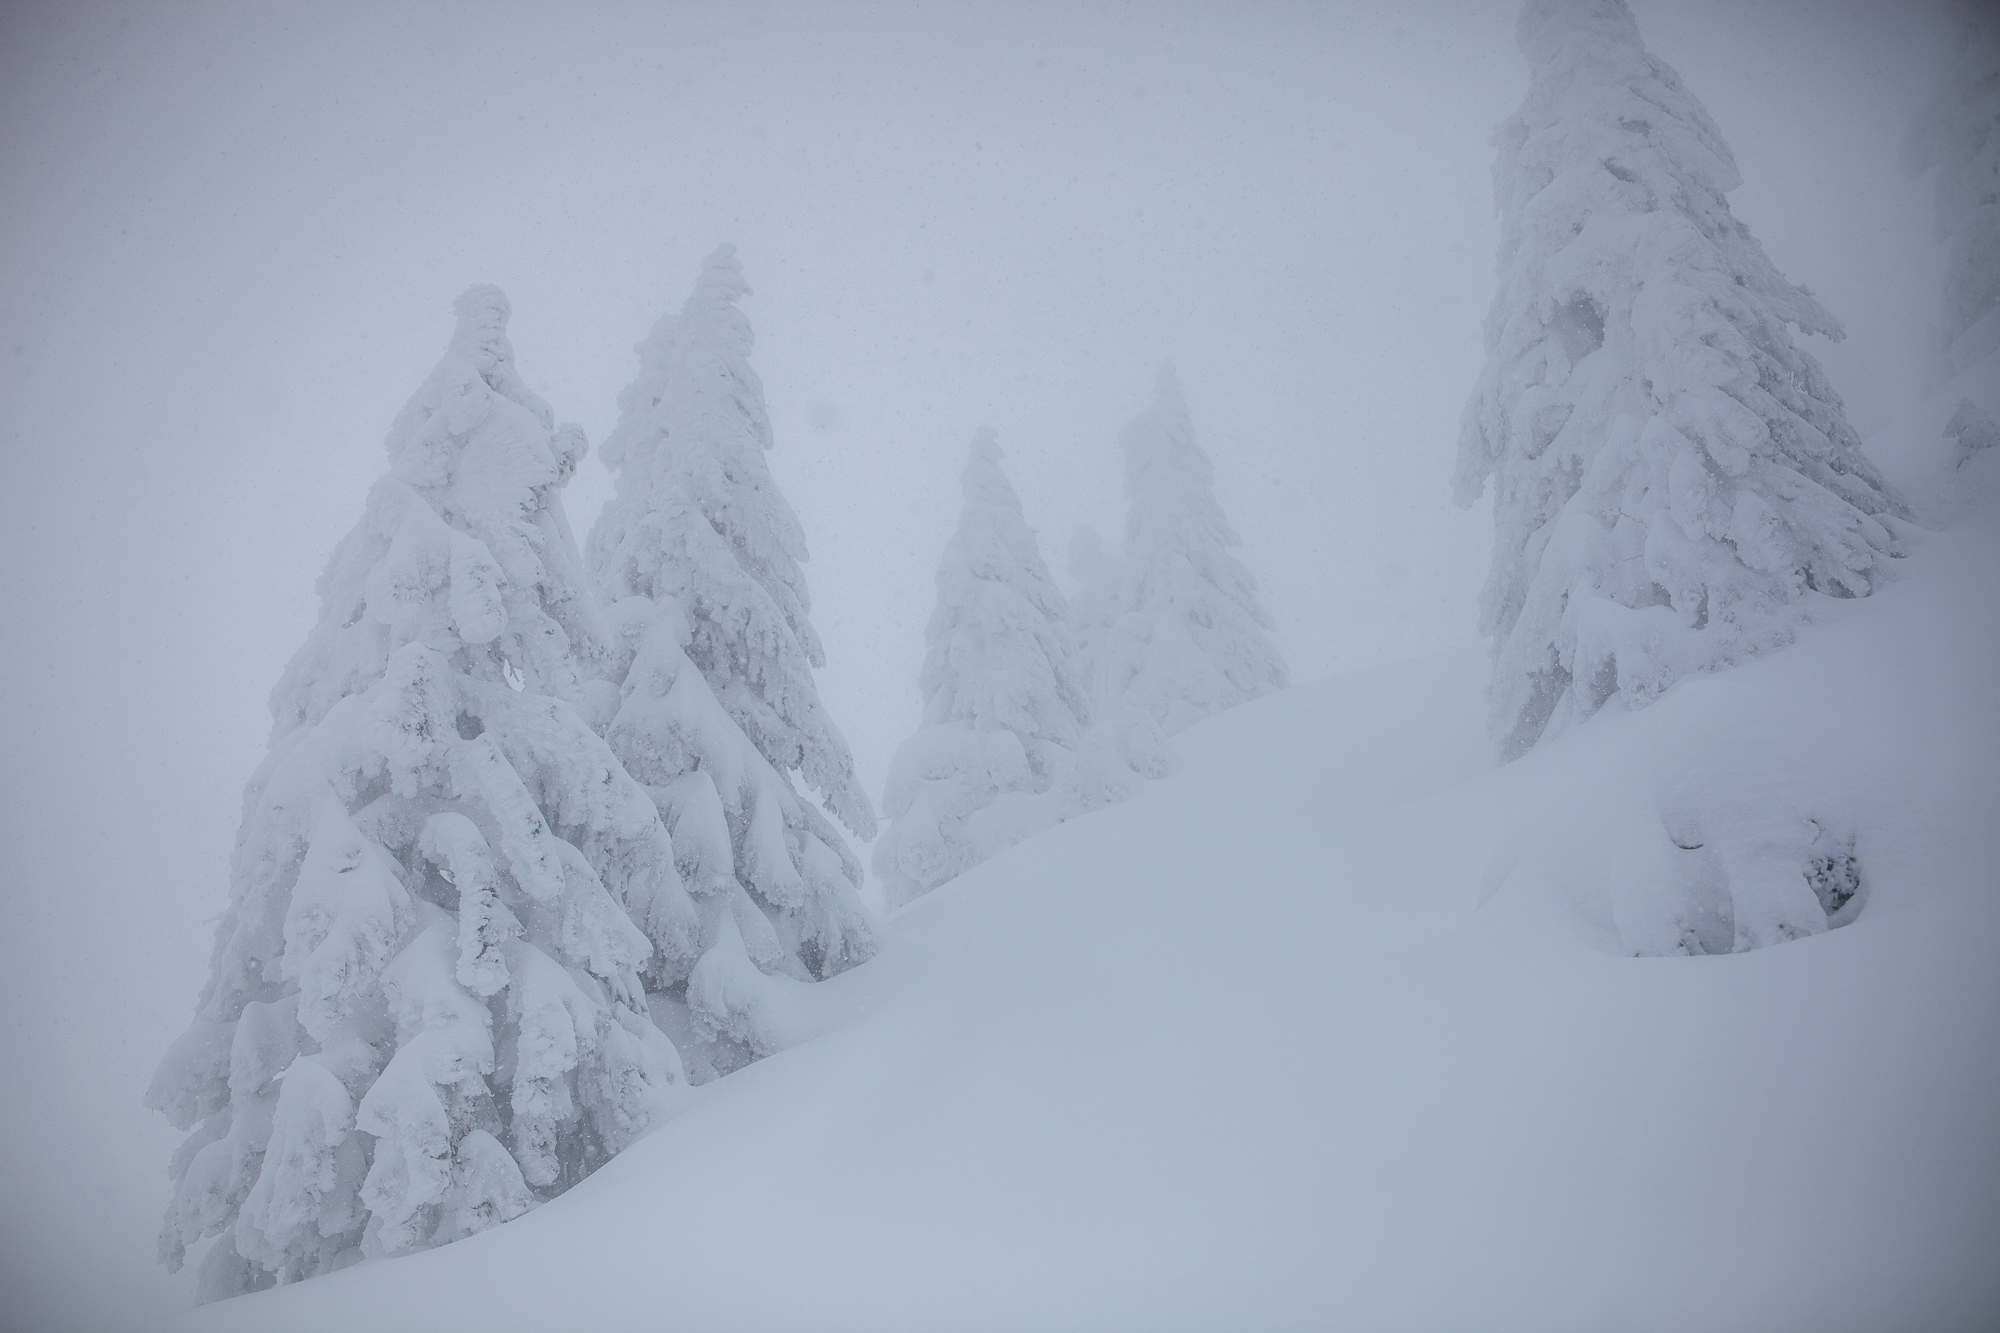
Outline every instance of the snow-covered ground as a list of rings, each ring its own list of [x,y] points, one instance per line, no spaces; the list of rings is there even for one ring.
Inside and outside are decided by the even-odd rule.
[[[564,1196],[517,1221],[452,1246],[206,1307],[175,1326],[187,1330],[915,1329],[1971,1330],[2000,1313],[2000,617],[2000,456],[1947,473],[1949,394],[1870,447],[1931,523],[1885,593],[1837,608],[1786,651],[1677,688],[1649,711],[1601,717],[1505,769],[1490,762],[1476,654],[1410,663],[1301,687],[1217,717],[1178,738],[1179,771],[1135,800],[1033,838],[897,913],[880,957],[818,988],[820,1035],[698,1090],[690,1108]],[[1668,826],[1718,824],[1755,805],[1851,824],[1869,898],[1852,926],[1744,955],[1635,959],[1622,942],[1683,866]]]

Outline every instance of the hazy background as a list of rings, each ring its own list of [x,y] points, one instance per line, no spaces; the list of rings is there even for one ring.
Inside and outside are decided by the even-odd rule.
[[[453,296],[476,280],[504,286],[526,380],[601,441],[642,337],[721,239],[739,244],[778,443],[772,467],[808,531],[815,618],[831,659],[820,686],[877,797],[890,752],[916,722],[921,632],[971,430],[990,423],[1053,567],[1078,521],[1119,531],[1117,427],[1142,405],[1162,356],[1180,365],[1197,426],[1297,680],[1468,643],[1491,521],[1447,502],[1459,409],[1478,369],[1495,245],[1488,136],[1525,89],[1510,5],[594,6],[560,14],[518,6],[64,4],[0,7],[0,699],[0,1153],[0,1324],[39,1330],[119,1327],[187,1302],[192,1287],[151,1264],[174,1132],[138,1106],[154,1061],[192,1013],[246,780],[266,742],[265,695],[317,615],[311,583],[381,469],[385,427],[445,347]],[[1917,390],[1941,265],[1929,238],[1929,192],[1895,172],[1894,146],[1946,55],[1947,24],[1923,5],[1634,1],[1644,35],[1715,114],[1747,181],[1732,201],[1781,267],[1848,322],[1847,344],[1815,343],[1865,433]],[[610,488],[593,456],[569,492],[579,538]]]

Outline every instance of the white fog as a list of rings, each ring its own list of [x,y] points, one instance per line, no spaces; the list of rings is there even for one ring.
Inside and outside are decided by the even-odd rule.
[[[1996,291],[1992,252],[1947,276],[1935,166],[1905,169],[1910,127],[2000,29],[1980,7],[1789,0],[1628,0],[1554,0],[1530,0],[1550,35],[1535,88],[1517,4],[56,4],[0,8],[0,465],[5,467],[0,1049],[0,1328],[411,1328],[1978,1328],[1999,1314],[1996,987],[2000,450],[1976,447],[2000,406],[1993,346],[1940,358],[1943,295]],[[1685,126],[1705,107],[1741,178],[1723,209],[1846,330],[1836,342],[1731,250],[1784,346],[1757,345],[1841,486],[1793,579],[1724,518],[1678,522],[1691,555],[1645,558],[1701,585],[1689,647],[1599,647],[1535,584],[1566,459],[1517,440],[1534,356],[1484,331],[1502,281],[1495,127],[1540,105],[1564,135],[1566,53]],[[516,977],[546,965],[584,1045],[554,1081],[630,1130],[576,1141],[558,1091],[546,1151],[523,1146],[530,1110],[449,1105],[453,1190],[491,1166],[503,1226],[388,1205],[390,1121],[332,1055],[348,1011],[298,994],[302,925],[276,910],[291,959],[242,993],[305,1024],[286,1051],[348,1122],[338,1188],[367,1203],[196,1308],[201,1252],[236,1235],[262,1139],[177,1274],[155,1260],[180,1131],[144,1101],[206,993],[218,920],[346,847],[398,904],[341,980],[383,1027],[480,1028],[454,1059],[519,1070],[534,1022],[496,942],[442,989],[477,997],[450,1023],[406,976],[467,923],[486,838],[465,746],[542,804],[530,821],[616,917],[587,964],[569,898],[544,940],[513,843],[491,903]],[[339,594],[490,699],[401,844],[331,759],[335,814],[266,818],[265,778],[385,687],[350,644]],[[790,504],[811,601],[773,630],[659,552],[655,456]],[[451,461],[410,482],[459,393],[553,462],[514,529],[575,536],[529,591],[479,514],[495,491]],[[369,567],[314,584],[356,523],[449,553],[455,621],[396,622]],[[1732,839],[1809,848],[1823,917],[1797,929],[1738,889],[1724,927],[1700,919]],[[535,664],[467,606],[468,569],[560,621],[583,666]],[[680,480],[764,589],[793,577],[775,509],[739,522]],[[664,656],[702,684],[707,730],[619,711]],[[1649,368],[1741,345],[1688,318],[1632,316]],[[1480,625],[1497,534],[1528,552],[1496,642]],[[1630,534],[1572,560],[1608,603],[1667,617],[1611,574]],[[1453,503],[1463,420],[1483,420],[1492,461],[1476,502]],[[771,473],[766,485],[684,441],[722,418]],[[535,744],[590,754],[598,779],[511,777]],[[644,1098],[581,1090],[627,1033]],[[1684,411],[1715,490],[1747,476]],[[1995,132],[1964,188],[1990,233]],[[686,776],[750,765],[740,794],[687,796]],[[1637,39],[1699,106],[1690,112],[1639,75]],[[1111,552],[1097,583],[1070,558],[1079,524]],[[727,368],[733,392],[703,398],[689,348]],[[869,820],[838,811],[840,785],[837,732]],[[1147,567],[1196,579],[1150,612]],[[1638,452],[1657,437],[1606,413],[1602,435]],[[239,835],[290,869],[235,872]],[[242,1135],[253,1078],[222,1055]],[[680,314],[701,279],[713,317]]]

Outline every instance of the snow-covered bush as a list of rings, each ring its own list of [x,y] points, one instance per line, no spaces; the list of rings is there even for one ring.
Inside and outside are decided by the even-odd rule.
[[[1160,771],[1165,759],[1157,738],[1286,684],[1285,665],[1264,633],[1272,623],[1258,601],[1255,579],[1229,551],[1241,543],[1214,497],[1212,463],[1194,439],[1190,418],[1171,365],[1158,372],[1153,402],[1121,432],[1128,513],[1122,562],[1109,562],[1086,540],[1071,553],[1087,567],[1115,570],[1124,587],[1115,597],[1087,584],[1097,619],[1113,608],[1117,617],[1107,628],[1086,624],[1095,730],[1140,771]]]
[[[1641,707],[1688,673],[1718,669],[1787,641],[1818,598],[1866,596],[1881,581],[1884,559],[1902,553],[1890,519],[1906,508],[1868,460],[1820,366],[1793,342],[1791,328],[1838,339],[1841,327],[1805,289],[1787,283],[1725,202],[1739,175],[1719,131],[1673,70],[1647,52],[1623,0],[1529,0],[1517,29],[1532,75],[1526,102],[1496,133],[1501,283],[1486,327],[1487,363],[1465,413],[1455,485],[1460,503],[1470,504],[1492,480],[1497,542],[1482,605],[1482,631],[1494,641],[1491,721],[1509,758],[1615,699]]]
[[[1937,168],[1935,231],[1948,248],[1948,266],[1936,339],[1939,370],[1947,377],[1960,373],[2000,347],[2000,19],[1989,5],[1963,0],[1957,5],[1954,59],[1933,97],[1910,128],[1902,149],[1903,166],[1913,177]]]
[[[1944,429],[1944,436],[1954,441],[1953,468],[1962,468],[1977,455],[2000,444],[2000,423],[1968,398],[1962,398]]]
[[[792,785],[795,772],[858,837],[873,837],[876,817],[854,774],[849,748],[819,699],[812,673],[825,657],[810,621],[803,534],[764,460],[773,440],[760,381],[749,362],[754,336],[737,302],[749,292],[732,246],[724,245],[706,259],[691,297],[639,344],[640,374],[620,397],[621,417],[602,450],[618,487],[588,541],[590,571],[610,623],[613,673],[623,684],[605,735],[632,775],[647,787],[669,825],[695,911],[682,944],[659,950],[646,977],[657,1017],[681,1039],[697,1079],[784,1045],[787,1009],[798,984],[831,975],[873,954],[872,919],[858,897],[862,867],[831,822]]]
[[[926,631],[927,653],[919,679],[925,703],[919,730],[898,748],[889,776],[883,811],[892,822],[876,845],[873,863],[892,907],[909,900],[1070,813],[1045,797],[1060,774],[1069,774],[1088,707],[1072,668],[1065,624],[1068,609],[1040,554],[1016,493],[1000,468],[1001,451],[990,429],[975,434],[962,480],[963,508],[958,529],[946,546],[936,578],[938,600]]]
[[[647,1016],[640,975],[653,949],[635,919],[667,939],[693,934],[694,915],[654,805],[583,718],[605,648],[558,497],[585,446],[578,429],[559,426],[514,371],[503,294],[480,286],[458,300],[458,328],[441,363],[392,424],[388,470],[319,581],[322,617],[274,690],[271,750],[248,784],[225,910],[194,1023],[161,1063],[146,1102],[192,1133],[172,1162],[177,1189],[162,1232],[162,1259],[174,1269],[198,1238],[216,1237],[201,1268],[200,1295],[209,1300],[464,1236],[524,1212],[618,1152],[669,1107],[685,1083],[678,1052]]]
[[[1666,806],[1662,817],[1678,855],[1674,857],[1681,911],[1678,936],[1657,953],[1723,953],[1760,948],[1850,923],[1866,903],[1852,820],[1832,822],[1824,811],[1793,809],[1763,793],[1734,805],[1716,801],[1712,792],[1699,792],[1698,804]],[[1621,921],[1633,935],[1644,936]]]

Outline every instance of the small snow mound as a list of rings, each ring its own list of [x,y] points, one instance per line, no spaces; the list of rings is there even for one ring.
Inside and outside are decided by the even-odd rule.
[[[2000,442],[2000,423],[1968,398],[1961,398],[1953,416],[1944,429],[1944,435],[1955,443],[1952,467],[1962,469],[1980,451],[1992,448]]]

